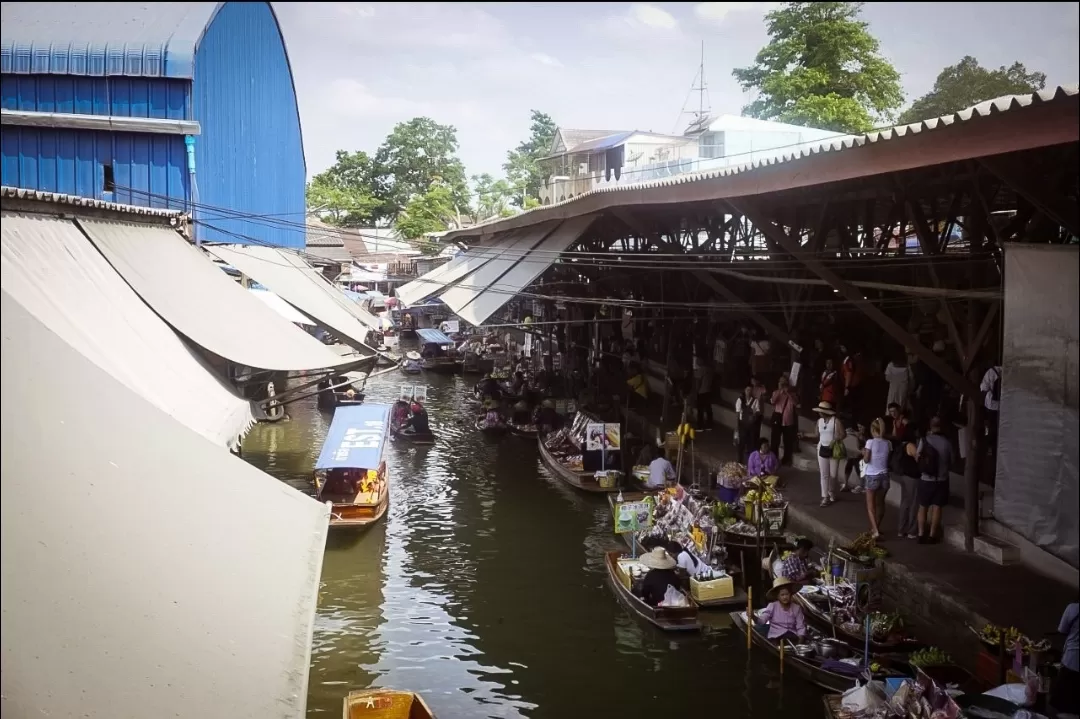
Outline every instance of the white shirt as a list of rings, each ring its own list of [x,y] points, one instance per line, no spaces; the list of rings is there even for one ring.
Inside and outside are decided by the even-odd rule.
[[[668,479],[674,479],[675,473],[673,466],[666,458],[658,457],[651,462],[649,466],[649,479],[647,485],[650,488],[662,488]]]
[[[987,370],[982,379],[979,390],[985,393],[984,405],[986,409],[993,411],[998,411],[1000,404],[999,400],[993,398],[993,392],[994,386],[1001,375],[1001,366],[995,366]]]
[[[885,377],[889,385],[887,404],[897,404],[903,407],[908,395],[909,382],[910,376],[910,369],[906,366],[897,367],[894,363],[890,362],[885,370]]]
[[[867,464],[866,473],[867,476],[877,476],[888,474],[889,470],[888,465],[890,450],[890,442],[881,438],[871,438],[866,442],[866,447],[870,452],[870,458]]]
[[[818,419],[817,426],[819,437],[819,446],[824,447],[831,446],[836,439],[836,417],[830,417],[828,418],[822,417]]]
[[[694,576],[697,572],[697,563],[686,549],[680,552],[677,558],[677,567],[685,570],[689,575]]]

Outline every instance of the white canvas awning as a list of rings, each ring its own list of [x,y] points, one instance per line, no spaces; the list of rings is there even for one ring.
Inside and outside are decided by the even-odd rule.
[[[528,286],[557,260],[559,255],[579,239],[595,218],[595,214],[566,219],[553,230],[548,222],[530,228],[530,234],[514,244],[533,242],[529,249],[510,252],[487,263],[484,268],[443,294],[442,298],[452,310],[464,320],[474,325],[480,325]]]
[[[72,221],[51,216],[4,212],[0,224],[2,251],[0,270],[3,290],[54,333],[120,382],[195,432],[223,447],[232,447],[254,421],[253,406],[233,390],[129,287]],[[52,381],[68,388],[74,395],[80,392],[61,371]]]
[[[207,251],[264,286],[332,332],[342,340],[358,349],[374,351],[365,341],[369,329],[379,329],[378,319],[348,297],[294,252],[266,246],[215,245],[206,247]]]
[[[193,342],[219,356],[244,366],[266,370],[308,370],[339,366],[342,360],[309,334],[291,324],[248,292],[218,268],[199,250],[170,228],[79,218],[78,223],[114,268],[157,313],[176,330]]]
[[[261,301],[265,303],[283,317],[293,323],[308,326],[314,327],[315,323],[309,318],[297,310],[291,305],[272,292],[263,289],[249,288],[250,292]]]
[[[397,296],[406,307],[415,305],[432,296],[437,295],[480,268],[489,261],[500,254],[518,235],[516,231],[511,231],[499,240],[499,244],[472,248],[422,276],[404,285],[396,290]]]
[[[4,717],[305,717],[312,631],[328,522],[328,507],[281,483],[196,434],[131,391],[49,330],[4,291],[0,296],[2,323],[2,555],[3,610],[0,620]]]

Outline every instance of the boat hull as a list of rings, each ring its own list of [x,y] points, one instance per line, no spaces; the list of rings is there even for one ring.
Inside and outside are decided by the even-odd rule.
[[[371,689],[349,692],[343,703],[343,719],[434,719],[435,715],[420,696],[413,692],[388,689]]]
[[[336,502],[332,504],[329,526],[331,530],[363,530],[379,522],[385,515],[389,506],[389,496],[387,480],[383,480],[376,503],[344,503]]]

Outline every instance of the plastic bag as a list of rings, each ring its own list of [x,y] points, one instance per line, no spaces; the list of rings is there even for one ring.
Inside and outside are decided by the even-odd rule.
[[[677,589],[670,585],[669,585],[666,590],[662,606],[672,607],[687,606],[687,602],[685,596]]]
[[[885,705],[887,700],[884,685],[877,681],[871,681],[864,685],[857,685],[843,694],[842,699],[842,707],[846,710],[853,712],[872,712]]]

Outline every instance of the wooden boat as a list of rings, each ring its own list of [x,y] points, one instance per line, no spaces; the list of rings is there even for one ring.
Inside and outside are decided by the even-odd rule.
[[[506,434],[510,427],[506,424],[490,427],[485,425],[483,416],[476,418],[474,425],[477,430],[485,434],[493,436],[501,436]]]
[[[827,604],[822,605],[803,592],[794,594],[795,601],[802,607],[809,622],[846,643],[856,649],[863,649],[866,645],[866,639],[863,632],[852,632],[841,624],[834,625],[830,616]],[[869,645],[872,654],[909,652],[924,648],[924,644],[913,639],[903,638],[892,641],[876,641],[871,638]],[[768,556],[767,566],[770,582],[775,576],[775,566],[781,554],[775,546]],[[823,555],[817,551],[814,561],[819,564],[823,561]]]
[[[592,472],[577,472],[570,469],[557,460],[548,449],[541,438],[538,438],[538,444],[541,461],[555,476],[578,490],[593,493],[616,493],[620,490],[618,486],[609,488],[601,487]]]
[[[449,337],[438,329],[430,328],[421,328],[416,331],[422,357],[422,366],[425,371],[448,374],[452,374],[460,370],[456,355],[452,354],[454,343]]]
[[[785,671],[791,671],[810,682],[827,690],[842,693],[852,688],[859,677],[858,674],[840,673],[827,668],[822,661],[813,656],[801,657],[796,652],[794,646],[789,640],[785,647],[784,661]],[[768,625],[755,625],[751,632],[753,643],[762,648],[779,661],[780,651],[778,642],[768,639]],[[878,671],[873,673],[873,679],[882,680],[891,677],[905,677],[910,675],[882,666]],[[737,628],[745,634],[747,622],[746,611],[730,612],[730,617]],[[861,663],[863,658],[863,653],[851,649],[851,658]]]
[[[528,439],[535,439],[539,436],[539,432],[535,425],[516,425],[512,423],[509,423],[509,432],[515,436]]]
[[[623,555],[618,551],[606,552],[605,560],[608,578],[620,602],[636,616],[664,631],[699,631],[701,626],[698,620],[698,610],[692,601],[688,607],[651,607],[631,592],[629,574],[619,565]]]
[[[434,714],[419,695],[413,692],[388,689],[370,689],[366,690],[349,692],[344,701],[343,719],[434,719]]]
[[[409,375],[413,375],[420,374],[423,370],[422,365],[418,364],[411,364],[407,362],[401,365],[400,368],[403,374]]]
[[[431,445],[435,444],[436,437],[433,432],[419,433],[403,431],[399,428],[395,428],[391,430],[391,438],[395,440],[420,446]]]
[[[317,386],[319,391],[317,402],[320,409],[330,410],[340,406],[361,405],[365,400],[364,388],[366,381],[366,375],[359,372],[348,372],[344,374],[330,376],[320,381]]]
[[[315,468],[314,479],[318,500],[332,503],[330,522],[330,529],[346,528],[363,529],[377,522],[385,515],[389,505],[388,472],[382,455],[388,432],[389,405],[364,404],[337,408]]]

